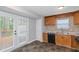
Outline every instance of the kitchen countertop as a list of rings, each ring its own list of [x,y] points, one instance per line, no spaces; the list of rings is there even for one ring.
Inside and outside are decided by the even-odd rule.
[[[46,33],[53,33],[58,34],[56,33],[63,35],[68,35],[79,36],[79,32],[67,32],[63,33],[59,32],[43,32]]]

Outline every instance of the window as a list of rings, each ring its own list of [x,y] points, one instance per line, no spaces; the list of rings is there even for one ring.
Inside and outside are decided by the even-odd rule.
[[[61,19],[57,20],[57,29],[69,29],[69,18],[65,18],[67,19]]]

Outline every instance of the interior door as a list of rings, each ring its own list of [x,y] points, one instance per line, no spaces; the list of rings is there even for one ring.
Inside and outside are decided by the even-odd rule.
[[[10,17],[4,17],[0,16],[0,50],[2,50],[13,46],[13,19]]]

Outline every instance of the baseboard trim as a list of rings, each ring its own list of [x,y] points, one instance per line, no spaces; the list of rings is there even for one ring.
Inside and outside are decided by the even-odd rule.
[[[41,42],[43,42],[43,40],[41,39],[35,39]]]

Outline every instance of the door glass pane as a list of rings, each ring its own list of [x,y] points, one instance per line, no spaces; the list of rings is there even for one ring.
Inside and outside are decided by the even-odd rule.
[[[3,17],[0,16],[0,31],[3,27]]]
[[[8,48],[8,47],[12,46],[13,42],[12,38],[13,34],[13,19],[12,18],[0,17],[0,22],[1,20],[0,25],[0,49]]]
[[[2,48],[2,42],[3,44],[2,40],[2,36],[1,32],[2,34],[3,24],[3,17],[0,16],[0,51]]]

